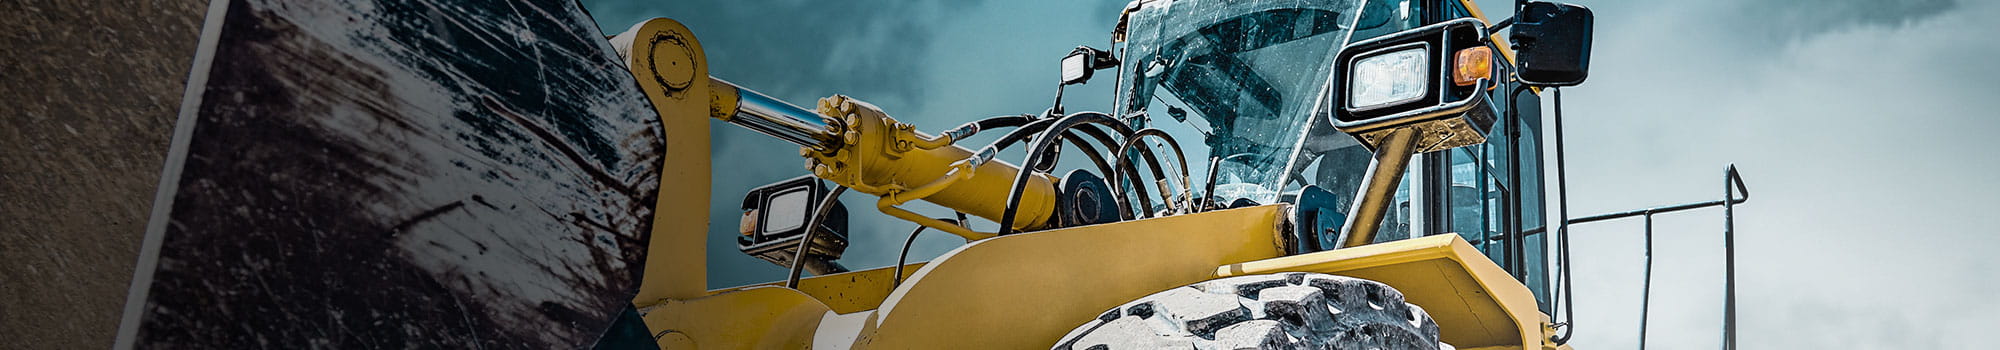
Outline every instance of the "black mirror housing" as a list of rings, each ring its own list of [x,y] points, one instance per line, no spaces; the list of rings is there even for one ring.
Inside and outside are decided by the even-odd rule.
[[[1535,86],[1571,86],[1581,84],[1587,76],[1593,27],[1593,13],[1587,8],[1579,5],[1536,1],[1526,2],[1515,19],[1511,33],[1514,48],[1517,52],[1518,77],[1524,83]]]

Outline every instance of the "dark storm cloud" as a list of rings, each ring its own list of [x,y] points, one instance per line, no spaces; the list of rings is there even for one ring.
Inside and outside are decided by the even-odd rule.
[[[836,1],[802,0],[734,1],[671,1],[603,0],[585,2],[607,33],[619,33],[635,22],[654,17],[673,18],[689,26],[703,43],[711,62],[728,62],[713,65],[711,74],[789,101],[810,101],[834,92],[902,101],[921,101],[926,91],[918,88],[931,57],[923,54],[934,42],[936,28],[959,15],[954,10],[977,5],[979,1],[953,1],[945,2],[878,0]]]
[[[978,1],[905,1],[883,0],[833,1],[791,0],[751,1],[680,1],[600,0],[584,2],[605,33],[616,34],[643,20],[662,17],[682,22],[694,32],[706,51],[712,75],[809,109],[818,98],[837,93],[861,97],[892,110],[918,109],[930,104],[930,65],[939,63],[932,52],[939,28],[953,22],[963,8],[979,5]],[[743,129],[718,123],[711,125],[715,175],[710,199],[709,287],[718,288],[783,279],[784,269],[737,252],[735,216],[743,194],[750,188],[807,174],[795,147]],[[907,224],[874,219],[873,197],[852,193],[842,198],[857,219],[849,225],[856,245],[901,244],[901,237],[889,238],[887,231],[907,230]],[[854,264],[854,259],[875,263],[896,258],[864,253],[842,260],[852,267],[875,267]]]

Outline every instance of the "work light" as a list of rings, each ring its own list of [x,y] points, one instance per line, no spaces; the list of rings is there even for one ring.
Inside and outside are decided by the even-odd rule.
[[[810,187],[785,188],[786,192],[768,195],[765,207],[760,212],[763,222],[757,226],[757,230],[760,234],[771,237],[786,235],[798,230],[803,226],[810,215],[810,210],[813,206]]]
[[[738,249],[744,253],[783,267],[791,267],[795,258],[807,260],[803,267],[817,274],[844,271],[846,269],[833,261],[841,257],[848,244],[846,207],[837,201],[831,201],[832,207],[823,211],[827,217],[819,220],[818,225],[810,225],[815,213],[823,212],[820,207],[832,193],[817,178],[807,175],[751,189],[745,196],[742,207],[743,216],[739,226]],[[800,240],[805,239],[807,231],[817,231],[805,252],[799,252]]]
[[[1392,131],[1418,129],[1426,140],[1416,147],[1415,152],[1429,152],[1482,143],[1494,122],[1493,114],[1487,104],[1487,91],[1494,83],[1494,66],[1484,22],[1473,18],[1462,18],[1359,41],[1345,46],[1335,56],[1331,88],[1320,102],[1332,125],[1372,150]]]
[[[1067,85],[1082,84],[1091,78],[1094,71],[1119,67],[1119,61],[1110,52],[1096,49],[1085,46],[1079,46],[1061,60],[1061,85]]]
[[[1089,68],[1089,56],[1084,54],[1072,54],[1063,58],[1061,63],[1062,81],[1067,84],[1081,83],[1089,78],[1092,72]]]
[[[1424,43],[1417,43],[1387,50],[1381,54],[1358,58],[1352,66],[1353,71],[1348,90],[1348,107],[1355,110],[1368,110],[1419,99],[1427,93],[1430,85],[1428,45]]]

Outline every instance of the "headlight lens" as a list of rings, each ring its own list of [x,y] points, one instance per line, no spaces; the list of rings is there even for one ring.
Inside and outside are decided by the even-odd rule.
[[[1089,77],[1090,70],[1088,66],[1088,62],[1089,56],[1080,54],[1073,54],[1063,58],[1061,64],[1062,82],[1065,84],[1071,84],[1080,83]]]
[[[1367,109],[1411,101],[1420,98],[1426,94],[1430,84],[1427,84],[1429,68],[1427,51],[1421,47],[1414,47],[1408,49],[1362,58],[1353,64],[1348,95],[1348,107],[1352,109]]]
[[[809,188],[800,188],[788,192],[772,196],[765,208],[765,220],[762,225],[762,232],[768,235],[785,233],[804,226],[807,216],[810,216],[811,198]]]

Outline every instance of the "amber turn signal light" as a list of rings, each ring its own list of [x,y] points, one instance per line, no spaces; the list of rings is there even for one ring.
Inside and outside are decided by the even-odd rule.
[[[1492,71],[1492,63],[1493,53],[1489,46],[1476,46],[1457,51],[1454,56],[1453,79],[1454,85],[1465,86],[1473,85],[1480,79],[1489,77]]]

